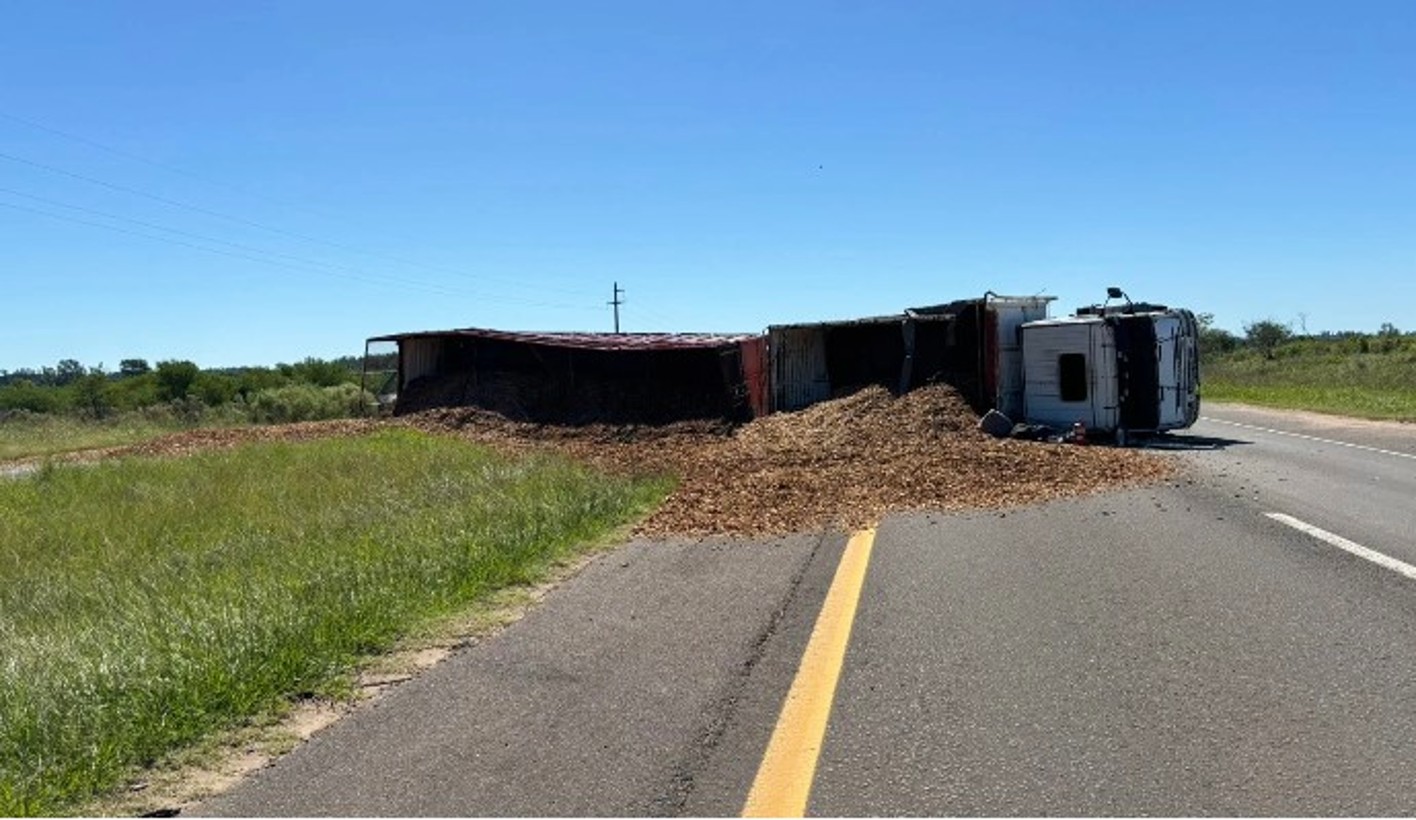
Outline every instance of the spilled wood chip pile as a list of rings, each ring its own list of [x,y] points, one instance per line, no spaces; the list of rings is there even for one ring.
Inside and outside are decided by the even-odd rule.
[[[797,412],[772,414],[736,428],[720,422],[688,422],[655,427],[615,426],[554,427],[511,422],[495,414],[468,408],[435,409],[404,417],[401,421],[426,430],[451,433],[505,449],[552,448],[607,470],[632,473],[657,472],[677,476],[678,486],[658,511],[639,525],[638,535],[761,535],[836,526],[852,528],[868,525],[890,511],[1001,508],[1162,480],[1174,472],[1170,461],[1143,451],[994,439],[977,430],[978,417],[953,388],[937,384],[897,397],[877,386]]]
[[[430,432],[455,435],[512,453],[549,449],[615,473],[673,475],[678,484],[665,503],[636,529],[641,536],[765,535],[830,527],[859,528],[895,511],[1002,508],[1163,480],[1174,473],[1173,462],[1145,451],[994,439],[977,430],[978,417],[953,388],[937,384],[897,397],[877,386],[796,412],[772,414],[738,427],[723,421],[696,421],[659,425],[612,425],[558,426],[515,422],[488,411],[465,407],[432,409],[391,420],[347,420],[180,432],[136,445],[84,451],[54,458],[63,461],[86,461],[123,455],[176,456],[259,441],[295,441],[361,434],[383,426],[407,425]]]

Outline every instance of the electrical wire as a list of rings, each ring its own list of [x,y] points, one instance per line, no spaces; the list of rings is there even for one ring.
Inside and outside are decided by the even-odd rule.
[[[49,205],[90,214],[113,220],[248,252],[288,260],[307,267],[327,269],[320,272],[333,276],[339,276],[369,283],[415,287],[447,295],[473,296],[480,299],[551,308],[581,309],[577,306],[500,296],[416,280],[371,273],[360,269],[329,263],[200,234],[35,195],[0,186],[0,192]],[[82,224],[100,226],[101,223],[72,220]],[[35,213],[57,217],[57,214],[34,210]],[[137,235],[153,239],[162,238],[133,232]]]
[[[242,194],[286,207],[292,207],[323,218],[335,218],[331,214],[312,208],[305,204],[273,196],[123,150],[104,143],[7,112],[0,111],[0,117],[44,132],[80,143],[118,157],[230,190]]]
[[[376,285],[410,287],[445,296],[466,296],[470,294],[441,286],[413,281],[380,279],[364,275],[342,274],[311,267],[309,263],[291,264],[273,259],[253,256],[248,253],[234,252],[169,237],[160,236],[17,204],[0,200],[0,206],[45,217],[203,251],[210,253],[296,271],[354,280]],[[471,294],[480,299],[543,307],[584,311],[584,306],[550,303],[535,303],[508,297],[500,297],[481,294]],[[105,216],[143,225],[237,248],[250,248],[238,244],[129,219],[104,214]],[[268,255],[283,256],[258,249],[251,250]]]
[[[163,204],[306,242],[325,246],[351,253],[409,266],[426,268],[463,277],[475,277],[489,282],[522,288],[532,288],[545,291],[545,287],[528,283],[524,280],[506,279],[433,266],[385,254],[369,251],[345,244],[269,225],[135,188],[107,181],[52,165],[1,151],[0,158],[12,162]],[[560,287],[550,289],[570,295],[589,295],[584,291]]]

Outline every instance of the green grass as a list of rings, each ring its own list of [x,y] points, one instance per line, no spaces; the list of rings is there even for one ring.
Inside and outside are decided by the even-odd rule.
[[[137,413],[129,413],[113,419],[102,421],[89,421],[70,416],[42,414],[0,420],[0,461],[31,457],[41,457],[88,449],[135,444],[192,426],[169,420],[150,420]]]
[[[1375,419],[1416,420],[1416,347],[1399,338],[1384,350],[1374,342],[1365,353],[1350,341],[1320,343],[1316,340],[1301,340],[1279,348],[1271,361],[1252,351],[1242,351],[1206,361],[1202,367],[1202,396],[1206,400],[1242,402],[1272,407],[1307,410]]]
[[[549,566],[653,507],[668,489],[665,481],[611,479],[562,461],[545,458],[510,460],[462,442],[392,429],[361,438],[260,445],[180,459],[124,459],[83,467],[47,467],[29,479],[0,481],[0,815],[58,814],[116,786],[134,770],[204,737],[278,710],[293,697],[335,688],[360,658],[385,648],[416,626],[461,610],[495,589],[535,581]]]

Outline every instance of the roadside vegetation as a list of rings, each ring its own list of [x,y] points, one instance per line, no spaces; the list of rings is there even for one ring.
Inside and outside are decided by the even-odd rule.
[[[74,360],[61,360],[56,367],[0,372],[0,460],[50,455],[84,449],[132,444],[182,429],[296,422],[351,417],[370,410],[390,362],[376,360],[368,391],[360,389],[361,358],[350,357],[334,360],[307,359],[296,364],[204,370],[188,360],[159,361],[155,367],[141,359],[124,359],[117,371],[107,372],[102,365],[87,368]]]
[[[1351,332],[1298,335],[1287,325],[1269,319],[1246,324],[1243,336],[1212,327],[1209,317],[1201,316],[1202,331],[1201,352],[1202,390],[1204,399],[1246,403],[1279,408],[1307,410],[1375,419],[1416,421],[1416,334],[1404,333],[1389,323],[1373,334]]]
[[[612,478],[553,457],[508,458],[468,443],[405,429],[387,429],[368,436],[295,443],[268,443],[174,459],[118,458],[81,467],[47,466],[25,479],[0,481],[0,762],[0,816],[59,814],[119,785],[135,770],[208,735],[271,716],[299,697],[340,691],[358,658],[384,649],[418,625],[464,609],[498,588],[534,582],[555,562],[587,548],[648,510],[668,493],[667,481]]]

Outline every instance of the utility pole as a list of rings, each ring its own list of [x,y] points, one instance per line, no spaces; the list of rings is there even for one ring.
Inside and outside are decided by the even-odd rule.
[[[617,282],[614,282],[613,293],[613,299],[607,303],[613,306],[614,318],[614,331],[617,335],[620,331],[619,310],[619,306],[625,303],[619,297],[624,293],[623,289],[619,288]]]

